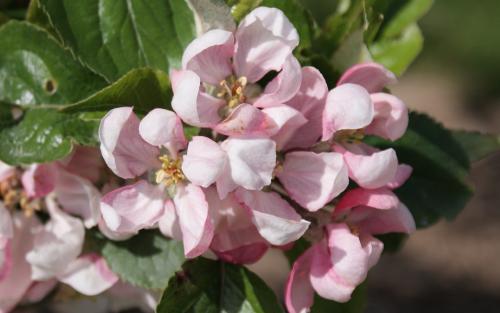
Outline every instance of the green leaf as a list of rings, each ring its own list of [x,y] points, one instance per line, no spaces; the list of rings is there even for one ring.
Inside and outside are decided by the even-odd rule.
[[[466,152],[470,161],[475,162],[480,160],[492,153],[500,151],[500,135],[484,134],[479,132],[461,131],[454,131],[453,134],[454,138],[460,143]]]
[[[111,241],[97,235],[92,238],[94,249],[98,250],[106,260],[112,271],[125,281],[140,287],[159,290],[165,288],[169,280],[181,267],[185,260],[182,243],[174,240],[167,239],[157,231],[151,230],[145,230],[130,239],[123,241]]]
[[[385,12],[384,24],[381,29],[381,33],[380,37],[384,39],[398,36],[400,34],[411,25],[416,22],[426,14],[432,6],[434,0],[406,0],[397,2],[406,2],[402,7],[397,6],[397,11],[391,14],[389,12]],[[387,0],[382,0],[382,2],[387,2]]]
[[[409,180],[401,187],[396,189],[396,193],[412,212],[418,227],[426,227],[434,223],[442,217],[451,220],[463,209],[472,195],[472,190],[466,181],[469,168],[469,161],[466,153],[462,147],[454,138],[451,132],[426,115],[412,112],[408,129],[405,135],[400,139],[394,142],[385,141],[378,138],[369,138],[368,142],[383,148],[393,147],[396,151],[400,162],[413,166],[413,173]]]
[[[74,104],[68,104],[61,109],[66,112],[87,111],[105,111],[122,106],[134,106],[135,111],[139,113],[146,113],[157,107],[170,108],[170,102],[172,97],[172,93],[168,76],[161,71],[145,68],[132,70],[114,83],[101,90],[87,98],[80,101]]]
[[[191,40],[195,38],[196,32],[195,18],[186,0],[134,0],[114,1],[92,0],[81,1],[67,0],[40,0],[41,5],[48,14],[53,25],[66,45],[70,47],[78,56],[92,68],[106,77],[109,81],[113,81],[135,68],[144,67],[150,67],[166,71],[180,66],[181,57],[184,49]]]
[[[17,120],[11,119],[0,124],[0,160],[13,165],[49,162],[60,159],[68,155],[72,151],[72,142],[77,142],[83,144],[95,144],[97,140],[94,135],[98,126],[98,122],[85,121],[81,119],[78,114],[66,114],[50,109],[29,109]],[[20,110],[19,108],[3,103],[0,111],[4,122],[4,117],[9,118],[9,114],[12,109]]]
[[[232,6],[231,8],[231,12],[234,18],[237,22],[240,22],[250,11],[259,6],[262,1],[263,0],[226,0],[227,4]]]
[[[158,313],[188,313],[206,312],[215,313],[219,312],[230,313],[285,313],[272,290],[256,275],[244,267],[201,258],[187,262],[183,267],[183,271],[171,279],[157,308]]]
[[[75,102],[90,95],[96,91],[103,88],[106,84],[104,79],[87,69],[78,61],[74,59],[69,51],[62,48],[52,36],[42,29],[24,22],[10,21],[0,29],[0,56],[0,100],[21,105],[33,105],[42,103],[59,104]]]
[[[422,49],[423,45],[423,36],[417,24],[412,24],[402,32],[399,37],[377,41],[368,47],[375,61],[382,64],[397,75],[401,75],[414,60],[418,55]]]
[[[55,38],[59,38],[56,31],[52,26],[47,15],[42,8],[39,0],[31,0],[28,8],[26,14],[26,20],[31,23],[36,25],[44,29],[48,32]]]

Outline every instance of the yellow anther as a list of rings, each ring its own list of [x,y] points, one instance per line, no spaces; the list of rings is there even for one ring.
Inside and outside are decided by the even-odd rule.
[[[357,144],[361,143],[364,138],[364,129],[358,129],[356,130],[341,130],[336,132],[335,135],[335,140],[339,142],[344,142]]]
[[[168,187],[169,186],[174,185],[181,181],[185,179],[185,177],[181,169],[181,159],[172,159],[165,155],[158,158],[162,163],[161,169],[157,170],[155,174],[155,180],[157,184],[162,183]]]
[[[233,76],[232,76],[220,82],[219,85],[220,87],[218,92],[216,93],[217,97],[226,100],[227,106],[230,110],[223,110],[225,114],[240,104],[246,101],[245,91],[245,87],[247,86],[248,81],[246,77],[240,77],[237,79]]]

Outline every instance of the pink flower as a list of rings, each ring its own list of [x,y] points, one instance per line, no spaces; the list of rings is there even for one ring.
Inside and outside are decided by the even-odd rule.
[[[134,184],[123,187],[106,194],[101,200],[101,212],[107,228],[112,232],[133,235],[141,229],[155,227],[164,213],[169,198],[166,194],[170,191],[177,218],[178,218],[186,255],[190,257],[198,256],[208,248],[212,239],[214,228],[209,206],[203,189],[215,184],[221,199],[239,186],[252,190],[259,190],[270,183],[275,165],[275,145],[272,140],[263,138],[230,138],[219,144],[206,137],[195,136],[187,147],[186,155],[181,155],[180,151],[186,147],[186,141],[183,134],[180,119],[172,112],[161,109],[154,109],[140,122],[131,109],[125,107],[112,110],[102,120],[100,129],[101,147],[102,154],[109,167],[119,176],[123,178],[139,177],[149,171],[155,171],[155,185],[145,180],[140,180]]]
[[[415,223],[410,212],[388,188],[372,190],[358,188],[347,192],[342,198],[336,207],[332,217],[332,222],[325,227],[325,237],[311,247],[295,261],[287,282],[285,295],[286,303],[289,312],[306,312],[313,304],[314,291],[322,297],[339,302],[347,302],[356,286],[363,282],[370,268],[377,263],[383,248],[383,244],[371,235],[393,232],[412,233],[415,229]]]
[[[281,11],[273,8],[259,7],[247,15],[241,22],[235,33],[217,29],[209,31],[189,44],[183,54],[181,71],[172,73],[174,97],[171,105],[183,121],[194,126],[211,128],[220,133],[230,136],[255,135],[272,135],[276,130],[276,125],[259,109],[284,104],[296,94],[301,84],[301,68],[291,51],[299,44],[297,31]],[[270,71],[279,71],[278,75],[262,89],[257,83]]]

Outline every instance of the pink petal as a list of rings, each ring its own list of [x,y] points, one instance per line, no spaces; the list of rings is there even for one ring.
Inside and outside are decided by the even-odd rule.
[[[372,93],[381,91],[386,85],[391,84],[396,82],[396,76],[380,64],[374,63],[361,63],[363,64],[358,64],[352,67],[345,72],[339,80],[337,85],[349,83],[356,84],[363,86],[368,92]]]
[[[20,212],[17,214],[13,215],[14,237],[8,244],[15,248],[10,250],[9,261],[12,265],[8,271],[4,273],[3,277],[0,281],[0,312],[10,312],[22,298],[32,283],[31,274],[31,266],[26,260],[26,255],[33,247],[33,238],[32,230],[40,225],[36,217],[27,218]]]
[[[352,293],[357,285],[363,282],[366,278],[370,263],[370,255],[362,245],[358,236],[352,234],[349,228],[346,224],[331,224],[327,226],[328,238],[326,245],[317,245],[311,266],[311,272],[310,280],[314,289],[321,297],[339,302],[345,302],[349,301]]]
[[[334,152],[317,154],[312,152],[298,151],[286,154],[282,169],[277,176],[287,191],[291,198],[303,207],[310,211],[316,211],[320,209],[347,188],[349,182],[347,168],[344,163],[342,155]]]
[[[119,280],[118,276],[111,271],[104,259],[96,254],[85,254],[69,264],[64,273],[59,276],[60,281],[71,286],[75,290],[84,295],[93,296],[97,295],[112,287]]]
[[[212,128],[221,120],[218,111],[225,103],[223,100],[215,98],[205,93],[200,90],[200,78],[196,73],[186,70],[176,74],[176,83],[172,85],[174,94],[172,101],[172,108],[185,123],[195,126]]]
[[[179,223],[179,220],[177,216],[174,204],[171,199],[167,199],[165,203],[164,212],[158,223],[159,228],[161,233],[166,236],[180,241],[182,240],[182,234]]]
[[[408,110],[405,104],[398,98],[392,95],[385,93],[377,93],[371,94],[371,98],[374,104],[375,114],[372,123],[365,129],[365,133],[368,134],[376,135],[389,140],[394,141],[403,136],[406,131],[408,124]]]
[[[200,77],[202,81],[213,85],[217,84],[232,74],[231,58],[234,50],[234,38],[232,33],[224,30],[216,29],[209,31],[192,41],[185,49],[182,60],[183,69],[193,71]]]
[[[226,153],[217,143],[207,137],[195,136],[190,142],[187,150],[187,154],[183,157],[182,171],[191,182],[195,184],[206,188],[207,187],[214,183],[221,174],[227,161]]]
[[[222,199],[226,198],[228,194],[237,188],[238,186],[231,176],[231,168],[229,162],[226,162],[225,166],[222,173],[219,177],[216,182],[216,186],[218,194],[219,194],[219,198]]]
[[[3,239],[7,239],[12,238],[14,232],[13,227],[12,219],[9,211],[7,210],[2,202],[0,202],[0,241]],[[0,243],[0,248],[2,248],[2,246]]]
[[[252,219],[260,234],[264,238],[273,245],[284,245],[296,240],[302,236],[309,227],[310,222],[302,219],[295,211],[293,207],[276,193],[270,192],[250,191],[239,188],[236,192],[236,196],[238,200],[248,211],[252,215]]]
[[[303,125],[307,123],[307,121],[304,116],[300,112],[293,108],[289,106],[285,105],[276,106],[267,108],[261,111],[271,118],[277,126],[277,133],[272,136],[272,139],[276,142],[277,150],[281,150],[295,135],[297,130]]]
[[[134,234],[143,229],[153,227],[158,221],[163,214],[165,194],[160,186],[154,186],[143,180],[141,180],[134,184],[125,186],[108,193],[102,197],[100,206],[102,216],[107,226],[111,231],[127,234]]]
[[[301,112],[308,121],[307,123],[295,131],[294,135],[285,146],[284,149],[299,148],[308,148],[315,144],[322,135],[322,116],[328,93],[328,87],[325,80],[320,72],[315,67],[304,67],[302,70],[302,80],[300,88],[296,95],[286,104]]]
[[[26,260],[32,265],[32,278],[35,280],[46,280],[55,277],[63,271],[69,263],[76,259],[82,251],[85,231],[81,220],[71,216],[61,211],[53,198],[47,198],[46,202],[50,215],[50,220],[42,227],[35,232],[34,248],[26,256]]]
[[[40,198],[45,196],[53,190],[55,185],[56,175],[56,170],[53,164],[36,164],[31,166],[22,174],[22,182],[24,190],[29,198]]]
[[[57,172],[57,182],[54,190],[58,201],[64,209],[65,211],[82,218],[86,227],[89,228],[96,226],[100,218],[99,205],[100,207],[100,193],[91,182],[86,179],[70,173],[63,169],[59,169]]]
[[[327,98],[325,109],[323,113],[323,140],[329,140],[333,135],[337,131],[346,129],[353,130],[364,128],[370,124],[374,115],[374,108],[369,94],[362,86],[351,84],[343,84],[330,91]]]
[[[358,188],[347,191],[343,196],[335,207],[335,213],[347,210],[359,206],[366,206],[374,208],[381,210],[389,210],[398,206],[399,204],[399,200],[397,196],[391,191],[385,188],[375,189],[371,189]]]
[[[242,264],[246,264],[253,263],[259,260],[268,249],[268,245],[265,240],[261,237],[251,219],[251,217],[246,210],[236,200],[233,194],[229,194],[225,199],[221,200],[214,188],[210,188],[205,191],[207,201],[211,209],[216,227],[214,237],[210,246],[211,250],[217,254],[217,256],[227,262]]]
[[[253,103],[255,106],[264,108],[281,105],[292,98],[296,94],[300,87],[302,78],[300,65],[296,58],[291,54],[286,60],[280,73],[266,86],[262,95]]]
[[[387,210],[377,210],[373,208],[364,206],[355,208],[348,220],[355,218],[360,220],[359,216],[363,217],[363,219],[356,222],[360,229],[370,234],[382,234],[395,232],[402,233],[406,233],[410,234],[416,230],[415,222],[412,215],[406,206],[401,202],[396,206]]]
[[[360,236],[360,240],[362,245],[368,256],[368,267],[371,268],[378,263],[378,261],[383,251],[384,245],[381,241],[371,236],[372,235],[361,234]]]
[[[204,253],[208,248],[212,240],[214,232],[214,228],[211,215],[210,216],[209,207],[202,189],[195,185],[191,184],[185,185],[179,183],[173,200],[175,205],[177,215],[179,219],[180,228],[181,228],[185,254],[187,258],[194,258]]]
[[[276,126],[273,120],[270,118],[260,110],[252,105],[244,103],[240,105],[225,119],[213,129],[217,132],[231,137],[252,136],[267,136],[276,130]]]
[[[299,40],[299,36],[296,29],[286,16],[281,10],[275,8],[263,7],[258,7],[245,16],[245,17],[240,23],[238,28],[238,32],[244,31],[244,29],[253,23],[256,19],[260,20],[264,27],[272,32],[275,36],[280,37],[285,39],[293,50],[298,44]]]
[[[101,154],[98,148],[92,147],[80,146],[76,146],[72,154],[67,158],[61,162],[58,162],[60,167],[62,167],[70,173],[77,175],[90,181],[93,183],[98,183],[101,178],[101,175],[105,169],[105,165],[106,166],[101,157]]]
[[[101,121],[99,130],[100,146],[102,155],[109,168],[117,175],[125,179],[132,178],[139,176],[149,169],[158,166],[158,160],[155,158],[159,155],[159,150],[142,139],[139,134],[139,121],[137,117],[133,112],[131,107],[123,107],[110,110]]]
[[[309,275],[313,254],[316,248],[311,247],[295,261],[287,280],[285,290],[285,301],[286,307],[289,313],[300,313],[309,312],[310,307],[312,307],[314,299],[314,290],[310,282]]]
[[[393,180],[396,174],[398,166],[398,162],[396,152],[391,148],[385,150],[372,152],[372,151],[367,152],[364,146],[358,145],[357,147],[351,146],[349,148],[356,148],[357,152],[352,152],[337,145],[335,147],[335,151],[342,153],[345,161],[349,170],[349,177],[355,181],[361,187],[369,189],[376,189],[384,186]]]
[[[175,113],[171,111],[157,108],[149,112],[141,121],[139,127],[139,132],[141,136],[145,141],[154,146],[164,146],[171,149],[174,155],[175,155],[178,150],[184,149],[187,143],[186,139],[185,139],[181,121]]]
[[[276,145],[272,140],[263,138],[247,139],[241,139],[231,138],[226,140],[222,143],[222,147],[227,153],[229,161],[230,174],[233,181],[238,185],[250,190],[259,190],[271,183],[272,176],[276,163]]]
[[[268,29],[265,26],[261,20],[256,19],[247,26],[239,28],[236,34],[236,45],[234,59],[234,63],[235,71],[238,77],[246,77],[249,82],[253,83],[259,80],[267,73],[273,70],[277,71],[281,70],[286,60],[291,53],[293,49],[287,40],[281,37],[275,35]]]
[[[14,174],[15,172],[15,167],[9,165],[0,161],[0,181],[2,181],[8,178]]]
[[[47,281],[33,282],[29,288],[24,295],[22,300],[22,304],[33,304],[41,301],[57,286],[58,282],[55,278]]]
[[[393,189],[399,188],[401,186],[408,180],[411,175],[412,171],[413,173],[413,169],[410,165],[404,164],[399,164],[397,169],[396,174],[393,179],[387,185],[388,188]]]

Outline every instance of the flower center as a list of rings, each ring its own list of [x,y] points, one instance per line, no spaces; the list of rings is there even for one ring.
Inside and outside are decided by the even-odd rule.
[[[247,78],[243,76],[238,78],[231,76],[226,79],[221,81],[217,90],[217,97],[225,100],[227,104],[227,110],[232,110],[240,104],[246,101],[245,90],[246,85],[247,87]]]
[[[157,184],[162,183],[168,187],[176,184],[181,181],[185,179],[185,177],[181,170],[181,166],[182,162],[181,159],[173,159],[165,155],[158,157],[162,164],[161,168],[155,174],[155,180]]]
[[[12,210],[21,209],[25,215],[25,216],[29,217],[33,215],[35,211],[39,211],[42,207],[41,203],[39,199],[30,199],[26,194],[23,189],[19,179],[16,173],[15,175],[4,180],[0,184],[0,201],[4,204],[7,209]]]
[[[334,137],[335,141],[341,142],[345,142],[354,144],[358,144],[361,143],[364,138],[364,129],[359,129],[355,130],[341,130],[336,132]]]

